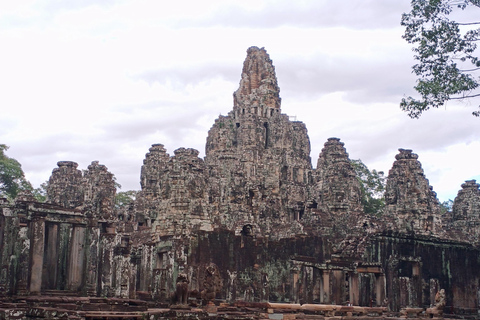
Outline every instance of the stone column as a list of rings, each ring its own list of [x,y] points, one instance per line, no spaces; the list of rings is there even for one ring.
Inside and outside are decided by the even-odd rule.
[[[326,304],[330,303],[330,277],[329,270],[322,270],[322,276],[321,295],[321,300],[320,298],[321,303]]]
[[[384,274],[376,274],[375,276],[375,280],[376,300],[376,305],[379,306],[383,306],[386,295],[386,279]]]
[[[100,230],[97,220],[91,220],[88,227],[87,232],[87,246],[86,267],[86,288],[88,296],[96,296],[99,289],[98,287],[99,267],[99,263],[98,259],[100,252],[99,237],[100,239]]]
[[[332,297],[332,301],[337,305],[342,303],[344,299],[345,295],[344,296],[345,290],[344,292],[345,284],[345,279],[343,270],[333,270],[333,276]]]
[[[292,287],[292,293],[291,298],[295,304],[299,302],[299,270],[297,266],[294,266],[291,271],[292,280],[292,284],[291,289]]]
[[[70,258],[68,272],[68,276],[67,285],[68,289],[75,291],[80,289],[81,284],[82,284],[85,259],[85,236],[86,232],[85,227],[76,225],[78,226],[74,226],[70,247],[71,249],[70,254]]]
[[[352,305],[357,306],[359,305],[359,277],[358,273],[354,272],[351,272],[349,278],[349,300]]]
[[[114,256],[115,234],[113,229],[108,231],[114,233],[105,233],[100,235],[100,242],[101,240],[100,249],[100,258],[101,260],[99,264],[101,267],[99,271],[100,277],[101,288],[99,288],[100,292],[102,296],[110,297],[114,295],[113,281],[114,265]]]
[[[42,274],[44,253],[45,241],[45,222],[43,219],[35,218],[30,224],[31,228],[31,261],[30,284],[29,289],[30,293],[34,294],[38,294],[41,290],[42,280]]]

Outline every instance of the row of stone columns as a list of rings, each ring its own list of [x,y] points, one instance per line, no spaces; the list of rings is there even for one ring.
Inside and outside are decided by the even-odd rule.
[[[46,222],[44,218],[36,217],[30,223],[31,240],[30,238],[31,264],[29,279],[29,291],[33,294],[42,292],[42,285],[44,285],[49,289],[56,289],[56,280],[59,260],[58,253],[58,241],[59,231],[58,224],[48,224],[48,228],[46,228]],[[72,225],[71,236],[68,251],[69,251],[68,266],[66,284],[66,289],[74,291],[79,290],[83,283],[85,263],[86,229],[84,225]]]
[[[341,269],[317,269],[318,273],[317,280],[313,279],[306,279],[304,276],[304,281],[319,281],[317,286],[308,286],[312,288],[317,287],[320,304],[340,304],[345,303],[345,298],[348,297],[348,302],[352,305],[360,305],[360,283],[359,276],[362,274],[374,274],[374,279],[375,301],[369,302],[373,305],[379,306],[383,305],[386,297],[386,279],[384,273],[380,272],[368,272],[348,271]],[[299,269],[292,273],[292,279],[293,299],[298,303],[300,299],[298,292],[301,288],[300,282]],[[308,287],[306,283],[303,288]],[[348,277],[348,283],[346,280]],[[312,303],[308,301],[306,303]]]

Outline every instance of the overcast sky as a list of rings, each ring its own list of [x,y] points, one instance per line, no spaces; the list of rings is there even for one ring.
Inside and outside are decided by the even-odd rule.
[[[282,98],[282,112],[306,123],[310,138],[314,167],[325,141],[330,137],[338,137],[344,142],[351,159],[361,159],[369,168],[389,172],[399,148],[411,149],[418,154],[426,175],[441,201],[453,199],[465,180],[480,179],[480,120],[470,115],[479,101],[448,105],[446,109],[429,111],[418,120],[412,120],[398,108],[403,95],[412,95],[415,79],[410,70],[414,62],[411,48],[402,38],[401,13],[409,11],[410,0],[266,1],[254,0],[229,1],[89,0],[82,1],[46,0],[0,1],[0,143],[10,145],[7,155],[21,162],[27,177],[36,187],[48,179],[58,160],[71,160],[79,163],[79,169],[85,169],[95,159],[106,165],[122,186],[122,191],[139,189],[140,168],[148,148],[155,143],[163,143],[171,156],[178,147],[197,148],[203,158],[207,132],[219,114],[227,114],[233,107],[232,93],[238,88],[247,48],[251,46],[265,47],[275,65]]]

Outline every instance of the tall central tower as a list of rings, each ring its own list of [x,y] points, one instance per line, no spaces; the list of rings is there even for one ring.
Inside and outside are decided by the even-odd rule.
[[[277,113],[280,113],[280,107],[281,101],[274,67],[269,57],[264,48],[260,49],[256,47],[252,47],[247,50],[247,57],[243,65],[242,76],[238,90],[233,94],[234,98],[234,106],[233,110],[236,117],[241,117],[246,114],[252,114],[264,117],[270,117]]]
[[[264,48],[251,47],[247,51],[247,57],[244,63],[239,88],[234,94],[234,106],[227,116],[220,116],[210,130],[207,138],[205,162],[209,171],[209,200],[212,209],[211,216],[226,227],[240,232],[246,228],[254,232],[269,233],[275,228],[276,232],[283,228],[290,229],[303,214],[306,198],[306,188],[311,170],[310,144],[305,125],[301,122],[290,121],[287,115],[281,114],[279,90],[273,64]]]

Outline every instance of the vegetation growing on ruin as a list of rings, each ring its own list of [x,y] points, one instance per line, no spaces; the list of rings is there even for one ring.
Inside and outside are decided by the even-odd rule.
[[[359,159],[357,160],[350,160],[355,170],[357,178],[361,186],[361,200],[365,213],[377,215],[381,214],[382,210],[385,205],[384,195],[386,184],[386,178],[383,172],[375,170],[376,169],[371,170]]]

